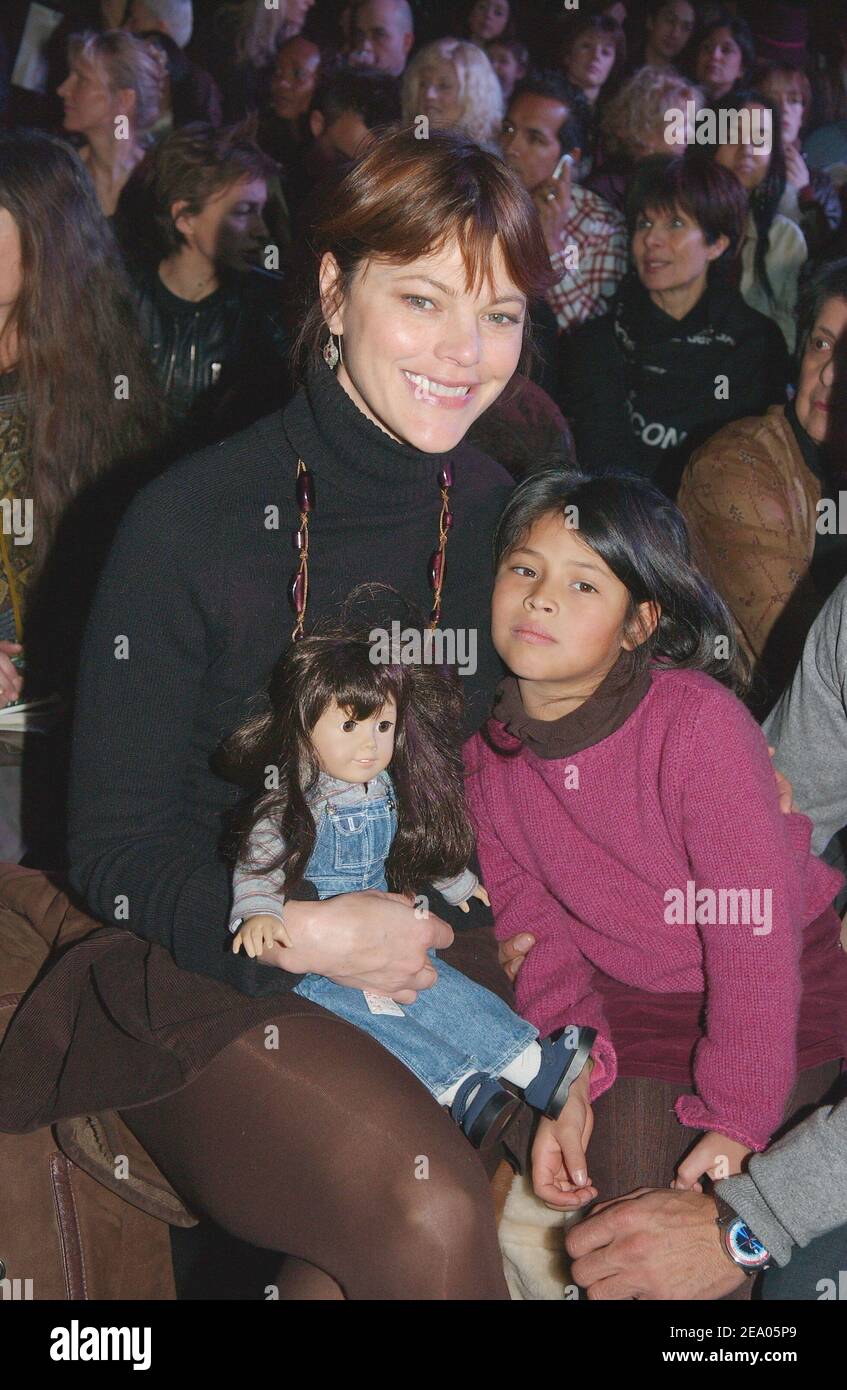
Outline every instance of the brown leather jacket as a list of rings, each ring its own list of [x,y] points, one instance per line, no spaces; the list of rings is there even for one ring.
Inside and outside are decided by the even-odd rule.
[[[741,419],[724,427],[694,453],[684,472],[677,501],[689,525],[695,559],[729,605],[737,624],[740,641],[773,698],[788,681],[799,659],[806,634],[823,601],[809,574],[815,543],[816,503],[821,499],[821,483],[806,464],[783,406],[772,406],[764,416]]]

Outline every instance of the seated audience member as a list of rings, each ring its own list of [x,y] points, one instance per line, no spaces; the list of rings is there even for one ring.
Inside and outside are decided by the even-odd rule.
[[[117,248],[81,161],[65,142],[37,131],[0,133],[0,272],[3,288],[0,310],[0,495],[13,514],[20,508],[22,527],[0,533],[0,708],[18,699],[59,694],[63,705],[48,734],[28,735],[22,757],[4,745],[0,769],[0,838],[6,859],[17,860],[26,848],[45,867],[62,864],[66,741],[70,726],[78,648],[94,583],[121,508],[144,475],[147,456],[161,453],[165,424],[164,404],[137,327]],[[23,654],[27,660],[25,678],[10,662]],[[115,390],[119,382],[129,383],[129,391]]]
[[[194,126],[173,133],[155,150],[148,176],[162,258],[134,269],[139,322],[175,417],[182,422],[182,450],[228,435],[284,404],[288,394],[286,363],[288,336],[282,324],[281,277],[258,267],[268,236],[262,214],[267,198],[267,181],[275,167],[246,130]]]
[[[801,137],[808,120],[811,103],[811,84],[803,69],[777,64],[772,64],[757,75],[756,88],[780,113],[782,142],[786,168],[786,188],[776,210],[798,224],[804,233],[810,257],[816,257],[824,248],[842,222],[842,209],[838,191],[829,177],[822,169],[810,169],[801,145]]]
[[[741,641],[760,679],[755,704],[763,712],[784,687],[799,658],[805,636],[825,597],[847,570],[846,539],[818,515],[821,498],[837,496],[836,480],[843,470],[844,394],[842,351],[847,342],[847,260],[823,268],[805,287],[799,314],[800,369],[795,400],[752,418],[738,419],[715,435],[692,457],[681,482],[678,503],[686,516],[700,563],[724,597],[736,621]]]
[[[322,55],[317,45],[301,35],[283,43],[279,49],[271,77],[269,102],[261,121],[259,141],[268,154],[283,166],[283,173],[286,178],[294,173],[295,166],[310,142],[308,112],[320,75]]]
[[[626,469],[649,476],[672,497],[690,452],[725,422],[762,410],[784,398],[789,368],[784,344],[776,325],[747,305],[738,290],[720,282],[722,267],[737,254],[745,213],[744,196],[736,180],[700,151],[683,156],[651,156],[639,165],[630,190],[627,219],[634,270],[623,280],[608,314],[563,337],[559,402],[574,431],[578,463],[590,473]]]
[[[751,1158],[744,1173],[716,1181],[710,1193],[653,1189],[615,1201],[571,1227],[565,1238],[573,1280],[589,1291],[589,1298],[604,1300],[718,1300],[746,1287],[751,1277],[730,1253],[742,1241],[749,1246],[751,1236],[768,1252],[773,1265],[762,1277],[762,1300],[819,1300],[826,1280],[837,1295],[847,1253],[847,1098],[820,1105],[787,1134]]]
[[[263,109],[268,101],[277,52],[287,36],[286,5],[285,0],[275,9],[267,7],[263,0],[240,0],[217,9],[212,19],[203,47],[203,59],[217,82],[222,98],[224,120],[228,123],[237,122],[253,111]]]
[[[791,783],[796,807],[813,821],[812,850],[822,856],[835,836],[847,826],[847,579],[843,579],[825,602],[807,634],[800,661],[791,680],[762,725],[775,752],[775,764]]]
[[[57,91],[64,104],[63,130],[84,140],[79,154],[91,177],[101,209],[107,217],[114,214],[122,190],[146,151],[150,131],[159,118],[166,71],[163,55],[151,45],[118,29],[100,34],[88,33],[71,37],[68,47],[69,76]]]
[[[504,100],[508,101],[513,93],[515,85],[525,77],[529,69],[529,52],[525,45],[516,39],[507,40],[497,39],[485,45],[485,51],[500,82],[503,93]]]
[[[466,24],[463,33],[471,41],[482,47],[497,39],[508,40],[515,37],[515,18],[512,12],[514,0],[471,0],[468,9]]]
[[[590,109],[589,148],[584,150],[580,173],[582,177],[590,170],[594,154],[602,99],[608,97],[624,68],[625,54],[623,31],[614,19],[604,15],[575,14],[566,18],[563,24],[558,64],[567,79],[582,93]]]
[[[504,109],[502,90],[498,79],[485,53],[475,44],[453,38],[437,40],[420,50],[405,71],[402,90],[403,122],[411,125],[419,115],[427,116],[430,129],[443,129],[466,135],[491,152],[498,153]]]
[[[808,256],[805,238],[798,224],[777,211],[787,186],[779,110],[753,91],[745,91],[714,105],[719,123],[724,112],[735,111],[751,114],[747,130],[739,121],[737,138],[727,122],[728,142],[709,148],[717,162],[735,175],[744,190],[748,208],[741,261],[740,291],[749,305],[772,318],[782,330],[789,351],[794,352],[796,332],[796,308],[800,275]],[[758,134],[766,137],[758,141],[755,121],[761,124]]]
[[[639,63],[656,68],[673,69],[694,33],[696,18],[696,9],[690,0],[647,0],[645,20],[646,35]]]
[[[755,48],[751,30],[745,19],[726,11],[709,21],[696,39],[696,49],[694,61],[694,79],[703,90],[709,102],[716,102],[729,97],[749,81],[755,61]]]
[[[203,121],[216,125],[222,121],[222,99],[217,85],[211,75],[191,59],[184,51],[191,38],[193,27],[193,0],[131,0],[124,28],[137,35],[153,40],[165,54],[169,75],[167,109],[171,127],[177,128],[190,122]]]
[[[309,257],[307,244],[298,245],[312,224],[329,181],[343,177],[353,159],[364,151],[375,129],[400,123],[401,117],[400,80],[369,70],[348,70],[338,72],[318,84],[307,116],[311,143],[298,160],[288,169],[285,181],[285,196],[291,220],[294,261]],[[260,126],[259,143],[265,148],[263,130]]]
[[[351,66],[370,68],[390,76],[399,77],[403,75],[415,38],[412,12],[407,0],[363,0],[353,10],[351,26],[351,48],[349,60]]]
[[[568,329],[605,312],[628,266],[626,227],[623,218],[594,193],[579,186],[572,177],[585,141],[585,102],[581,94],[555,71],[521,83],[512,97],[503,127],[502,144],[504,157],[533,196],[537,205],[556,281],[546,295],[561,329]]]
[[[585,182],[586,187],[598,194],[621,213],[625,212],[627,190],[638,161],[652,154],[684,153],[669,143],[666,136],[670,128],[667,119],[668,111],[681,110],[686,116],[686,136],[692,128],[687,117],[703,105],[702,93],[695,85],[671,70],[644,67],[627,80],[607,104],[601,118],[600,133],[601,157]]]

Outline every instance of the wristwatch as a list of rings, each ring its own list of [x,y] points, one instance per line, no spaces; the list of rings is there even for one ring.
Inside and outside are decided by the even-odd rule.
[[[770,1253],[752,1232],[746,1223],[717,1192],[711,1192],[717,1207],[716,1223],[720,1229],[723,1247],[729,1258],[749,1276],[769,1268],[771,1263]]]

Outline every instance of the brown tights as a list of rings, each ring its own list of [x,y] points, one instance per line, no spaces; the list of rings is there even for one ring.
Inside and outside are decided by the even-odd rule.
[[[120,1112],[124,1120],[184,1200],[227,1232],[251,1244],[294,1257],[282,1267],[280,1299],[423,1300],[508,1300],[487,1174],[480,1158],[451,1118],[401,1063],[364,1033],[305,1000],[301,1012],[278,1016],[279,1048],[265,1047],[267,1024],[260,1024],[223,1049],[195,1079],[168,1097]]]

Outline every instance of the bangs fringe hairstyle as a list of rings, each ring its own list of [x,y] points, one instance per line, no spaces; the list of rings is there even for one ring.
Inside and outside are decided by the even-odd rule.
[[[307,799],[317,786],[320,770],[311,740],[312,729],[333,699],[352,718],[361,720],[375,713],[392,697],[397,705],[394,753],[389,770],[395,789],[398,825],[386,865],[387,880],[394,891],[414,894],[433,878],[458,874],[469,862],[474,842],[464,798],[463,765],[459,735],[464,700],[457,676],[445,668],[406,664],[373,664],[370,643],[339,634],[308,637],[288,647],[271,675],[266,708],[247,720],[222,746],[216,762],[221,774],[250,788],[251,800],[235,810],[224,851],[234,859],[248,856],[251,831],[267,816],[286,843],[278,857],[257,867],[269,874],[279,873],[281,886],[287,894],[301,881],[315,844],[316,827]],[[273,769],[278,773],[278,787],[260,793]]]
[[[655,632],[633,649],[629,669],[631,677],[655,663],[705,672],[741,696],[749,686],[749,666],[738,644],[734,619],[725,602],[692,562],[687,526],[680,510],[646,479],[629,474],[583,475],[574,470],[548,469],[525,479],[514,491],[500,519],[494,538],[495,573],[507,556],[520,546],[535,523],[547,515],[558,514],[567,519],[566,506],[577,506],[577,534],[601,558],[630,594],[625,620],[630,636],[638,638],[637,607],[650,601],[661,609]],[[727,639],[727,657],[717,657],[717,638]]]
[[[710,279],[718,266],[723,267],[732,262],[740,250],[747,216],[747,201],[745,192],[735,175],[715,162],[709,155],[699,150],[689,150],[684,154],[652,154],[637,164],[629,186],[626,209],[628,235],[631,243],[638,217],[653,210],[669,213],[680,211],[690,216],[702,231],[707,245],[712,245],[723,234],[729,238],[729,246],[709,268]]]
[[[519,180],[499,157],[489,153],[466,137],[445,131],[432,131],[426,140],[417,139],[412,128],[378,133],[372,145],[330,193],[311,236],[313,275],[301,328],[291,351],[292,366],[295,377],[306,367],[319,365],[327,333],[326,320],[348,295],[357,272],[372,257],[399,265],[408,264],[456,240],[463,256],[468,292],[477,292],[485,280],[491,285],[494,242],[500,245],[508,274],[530,302],[542,296],[555,280],[535,204]],[[318,288],[318,269],[326,252],[332,253],[340,269],[334,305],[323,307]],[[526,374],[533,359],[530,317],[526,312],[523,351],[518,371]]]

